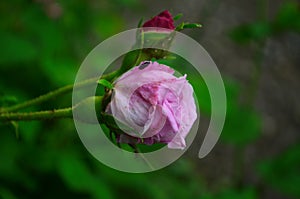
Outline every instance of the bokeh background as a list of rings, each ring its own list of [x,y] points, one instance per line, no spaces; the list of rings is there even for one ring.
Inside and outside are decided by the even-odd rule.
[[[287,199],[300,198],[300,70],[300,11],[299,2],[288,0],[243,0],[239,1],[231,0],[224,1],[218,0],[159,1],[117,0],[62,1],[50,0],[2,0],[0,4],[0,106],[7,106],[30,99],[62,86],[73,83],[78,68],[85,57],[96,45],[105,39],[121,31],[136,27],[141,17],[147,19],[166,9],[170,10],[173,14],[184,13],[184,21],[201,23],[204,28],[183,31],[199,42],[210,54],[218,66],[225,80],[228,102],[228,109],[226,123],[220,140],[210,154],[203,159],[198,159],[197,154],[209,121],[209,97],[204,94],[199,99],[203,111],[199,134],[190,149],[181,159],[164,169],[147,174],[127,174],[106,167],[92,157],[83,146],[70,119],[11,123],[0,126],[0,198],[8,199],[23,198],[99,198],[103,199],[124,198],[165,199],[169,198],[230,199]],[[70,106],[71,98],[69,94],[31,108],[24,111],[43,110]],[[205,90],[205,85],[199,84],[194,90]]]

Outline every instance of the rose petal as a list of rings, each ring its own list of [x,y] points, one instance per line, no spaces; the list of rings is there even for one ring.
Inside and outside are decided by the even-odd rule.
[[[182,98],[181,103],[182,101],[182,110],[181,115],[182,113],[180,129],[174,138],[168,145],[169,148],[180,149],[181,149],[185,147],[185,139],[197,117],[196,108],[196,107],[193,96],[193,89],[191,85],[187,83],[186,83],[183,89]]]

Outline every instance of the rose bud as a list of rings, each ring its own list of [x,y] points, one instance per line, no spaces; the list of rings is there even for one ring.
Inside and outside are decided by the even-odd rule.
[[[173,17],[172,16],[168,10],[166,10],[155,16],[151,19],[145,22],[142,27],[153,27],[164,28],[168,29],[173,30],[175,29]]]
[[[156,16],[149,20],[144,23],[142,27],[144,28],[144,34],[143,39],[144,37],[144,41],[148,46],[153,43],[154,49],[148,48],[150,49],[144,49],[145,54],[151,55],[149,56],[157,59],[161,59],[167,56],[168,52],[164,50],[158,49],[156,49],[158,46],[167,49],[170,47],[174,34],[170,34],[175,30],[174,22],[173,18],[171,14],[167,9]]]
[[[114,82],[114,88],[111,100],[106,109],[106,113],[111,115],[124,127],[120,127],[124,133],[117,135],[117,141],[120,143],[134,144],[143,143],[149,145],[156,143],[167,143],[169,148],[178,149],[184,149],[186,145],[185,139],[197,117],[196,108],[193,93],[193,89],[186,79],[186,75],[179,77],[174,76],[174,70],[167,66],[155,62],[145,61],[138,66],[134,67],[129,71],[125,73]]]
[[[141,50],[137,50],[127,53],[123,61],[121,69],[121,73],[125,72],[137,64],[141,62],[146,60],[150,60],[153,58],[157,59],[161,59],[165,58],[168,54],[167,50],[170,46],[174,36],[173,31],[175,30],[174,21],[172,16],[169,11],[166,10],[155,16],[151,19],[147,21],[142,25],[142,29],[137,32],[137,41],[133,46],[141,47],[143,43],[149,47]],[[159,47],[166,50],[158,49]]]

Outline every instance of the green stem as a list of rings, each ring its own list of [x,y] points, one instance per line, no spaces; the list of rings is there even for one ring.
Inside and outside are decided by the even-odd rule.
[[[142,53],[143,49],[142,51],[144,44],[144,31],[142,31],[141,34],[141,41],[139,53],[136,59],[134,66],[138,65],[139,63],[140,58],[141,58]]]
[[[152,170],[154,171],[156,169],[154,167],[150,162],[143,154],[137,146],[136,148],[137,152],[140,157],[144,160],[145,164],[147,164],[151,169]]]
[[[22,113],[6,113],[0,114],[0,122],[16,121],[20,121],[20,120],[24,121],[37,120],[47,120],[57,118],[71,118],[73,117],[72,112],[72,108],[70,107],[68,108],[54,110],[42,111],[38,112]]]
[[[71,84],[60,88],[56,90],[50,92],[46,94],[42,95],[38,97],[25,102],[8,107],[6,107],[0,108],[0,114],[2,113],[13,112],[30,106],[42,103],[43,102],[56,97],[67,93],[72,91],[74,87],[75,88],[82,88],[86,86],[88,86],[97,82],[99,78],[97,77],[96,77],[78,83],[78,84],[75,85]],[[117,70],[113,72],[102,76],[101,79],[105,79],[109,81],[110,81],[118,74],[118,70]]]

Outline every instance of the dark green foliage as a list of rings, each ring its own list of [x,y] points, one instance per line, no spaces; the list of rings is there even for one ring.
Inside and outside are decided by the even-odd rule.
[[[248,43],[253,41],[256,42],[261,42],[270,37],[275,36],[281,33],[289,31],[296,32],[300,33],[300,7],[298,3],[286,1],[280,8],[277,13],[274,19],[268,20],[259,20],[248,24],[244,24],[237,27],[232,30],[229,35],[235,41],[239,43]]]
[[[279,191],[295,197],[296,198],[300,198],[300,189],[299,191],[300,184],[300,180],[299,175],[300,177],[300,146],[298,143],[296,146],[290,147],[284,152],[273,158],[269,158],[265,160],[262,160],[258,166],[258,170],[261,175],[267,183],[275,189]]]
[[[259,137],[261,129],[261,120],[259,116],[252,108],[242,104],[238,99],[239,94],[240,92],[237,86],[237,84],[231,81],[227,81],[226,87],[227,99],[227,110],[226,119],[223,131],[221,137],[225,142],[242,147],[254,141]]]
[[[237,42],[240,43],[248,43],[252,41],[262,41],[271,35],[271,28],[269,23],[268,22],[258,21],[260,22],[255,22],[250,24],[242,25],[234,29],[230,34],[231,38]]]
[[[283,31],[288,30],[293,31],[300,32],[300,8],[299,4],[295,2],[287,2],[283,4],[283,5],[278,12],[278,13],[274,21],[274,28],[278,31]]]
[[[232,189],[222,190],[221,192],[214,194],[209,194],[203,197],[203,199],[257,199],[258,197],[254,189],[252,188],[248,188],[243,190],[238,190]]]

